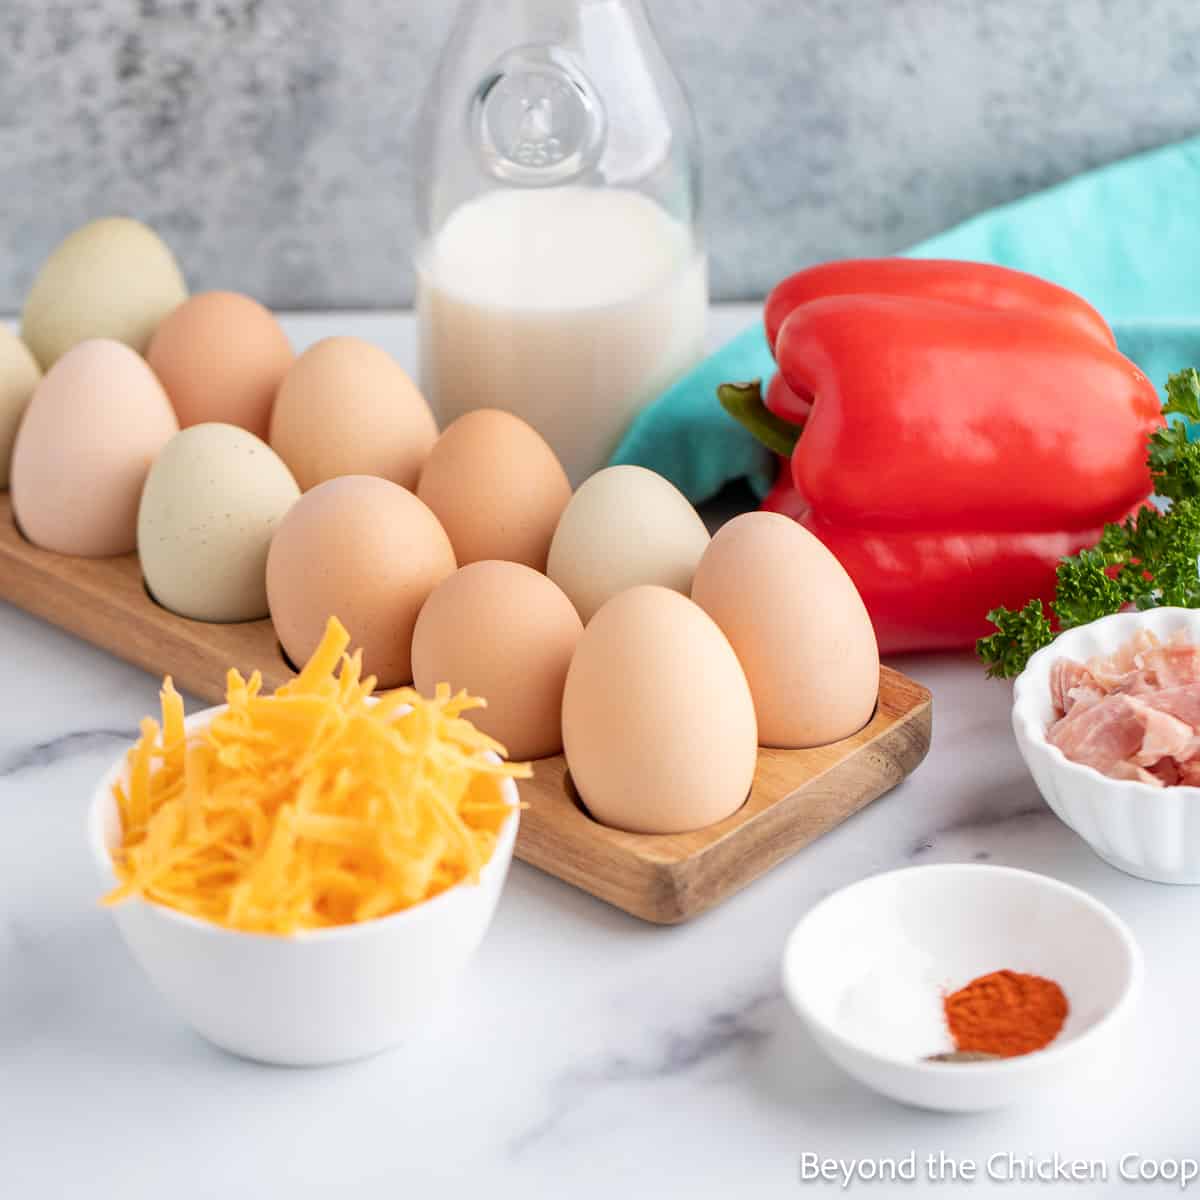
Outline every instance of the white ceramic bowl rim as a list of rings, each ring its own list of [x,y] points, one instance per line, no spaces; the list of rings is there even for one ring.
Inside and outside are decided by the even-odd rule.
[[[1060,633],[1053,642],[1035,653],[1014,683],[1013,721],[1019,722],[1027,738],[1048,753],[1058,768],[1091,784],[1111,785],[1118,782],[1124,788],[1130,788],[1150,802],[1162,802],[1165,793],[1176,795],[1186,793],[1200,797],[1200,787],[1180,784],[1159,788],[1138,780],[1113,779],[1091,766],[1073,761],[1047,739],[1047,728],[1033,711],[1040,699],[1034,689],[1048,688],[1048,679],[1041,680],[1042,663],[1064,657],[1081,659],[1069,649],[1071,641],[1086,631],[1127,629],[1127,634],[1121,641],[1129,641],[1138,630],[1145,627],[1150,614],[1186,614],[1196,625],[1196,641],[1200,644],[1200,610],[1165,607],[1150,610],[1117,613]]]
[[[519,820],[519,800],[513,780],[502,780],[502,790],[507,797],[512,810],[499,831],[493,853],[482,869],[478,884],[463,880],[435,896],[405,909],[365,921],[282,934],[228,928],[143,897],[133,897],[121,902],[146,904],[168,919],[215,936],[295,941],[329,940],[368,936],[384,927],[405,922],[415,923],[427,919],[467,890],[482,885],[483,878],[508,858],[507,845],[514,841]],[[125,768],[127,750],[123,750],[114,764],[105,773],[92,796],[88,816],[88,839],[93,856],[105,876],[112,878],[114,887],[118,882],[104,837],[103,806],[113,803],[112,786]],[[198,711],[186,718],[185,728],[190,733],[205,726],[229,706],[222,704]],[[488,755],[495,761],[501,760],[489,751]]]
[[[1111,909],[1080,889],[1052,877],[1014,867],[973,863],[947,863],[905,867],[869,876],[838,890],[818,902],[801,918],[789,936],[783,958],[783,988],[797,1010],[827,1038],[849,1051],[880,1063],[924,1073],[958,1072],[985,1073],[1009,1073],[1040,1069],[1045,1065],[1070,1056],[1102,1029],[1116,1022],[1135,1001],[1143,983],[1144,967],[1141,951],[1128,926]],[[990,1060],[941,1063],[882,1053],[851,1039],[817,1013],[807,1002],[802,989],[793,984],[792,954],[806,924],[818,916],[823,909],[852,891],[913,872],[942,873],[1003,873],[1065,895],[1095,913],[1116,936],[1128,961],[1128,976],[1119,998],[1099,1020],[1071,1040],[1023,1055]]]

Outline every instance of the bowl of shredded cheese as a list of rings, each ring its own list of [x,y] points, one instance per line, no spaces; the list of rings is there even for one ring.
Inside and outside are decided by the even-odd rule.
[[[284,1065],[317,1065],[365,1057],[406,1039],[434,1012],[485,936],[510,864],[520,815],[515,779],[529,776],[528,766],[504,762],[503,748],[477,730],[463,714],[483,702],[441,687],[431,699],[406,688],[377,697],[342,626],[333,619],[320,646],[298,676],[272,694],[262,694],[260,676],[229,671],[226,704],[187,717],[169,677],[163,684],[161,720],[144,719],[139,740],[102,778],[90,805],[89,837],[112,913],[129,948],[151,980],[197,1031],[219,1046],[243,1057]]]

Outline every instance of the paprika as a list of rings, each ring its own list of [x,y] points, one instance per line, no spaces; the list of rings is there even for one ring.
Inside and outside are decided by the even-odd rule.
[[[956,1047],[961,1052],[977,1052],[1004,1057],[1014,1057],[1042,1049],[1056,1037],[1063,1027],[1068,1011],[1068,1003],[1060,986],[1053,981],[1034,975],[1001,970],[979,977],[943,999],[945,1018]]]

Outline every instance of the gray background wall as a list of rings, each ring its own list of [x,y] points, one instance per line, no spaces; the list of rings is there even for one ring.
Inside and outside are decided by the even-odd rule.
[[[65,232],[93,216],[122,211],[150,221],[174,246],[194,287],[236,287],[279,307],[388,306],[409,300],[412,172],[409,127],[453,6],[442,0],[0,0],[0,310],[15,311],[40,259]],[[729,299],[761,295],[788,268],[823,257],[894,250],[989,206],[1123,155],[1200,131],[1200,4],[1195,0],[646,0],[666,46],[693,97],[706,146],[706,202],[715,294]]]

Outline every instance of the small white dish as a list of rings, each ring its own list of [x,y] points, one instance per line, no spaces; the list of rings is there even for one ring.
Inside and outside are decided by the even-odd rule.
[[[512,780],[502,780],[505,797],[513,807],[478,884],[461,884],[409,910],[359,924],[279,936],[230,930],[135,897],[114,907],[113,916],[135,959],[163,995],[202,1036],[236,1055],[277,1065],[312,1066],[363,1058],[395,1045],[420,1028],[462,972],[480,944],[492,919],[511,861],[519,819],[517,788]],[[126,770],[124,752],[98,785],[90,803],[88,837],[104,892],[117,884],[110,853],[120,840],[120,818],[111,788]],[[216,706],[187,718],[188,732],[202,728],[226,707]]]
[[[945,1111],[973,1111],[997,1108],[1032,1098],[1043,1088],[1057,1084],[1113,1046],[1134,1008],[1143,975],[1142,956],[1129,930],[1115,914],[1082,891],[1048,877],[1011,868],[974,864],[950,864],[910,868],[870,877],[839,891],[813,907],[790,934],[783,960],[783,986],[789,1000],[824,1053],[861,1083],[904,1104]],[[924,1057],[954,1049],[942,1016],[942,998],[980,976],[1003,968],[1056,980],[1068,998],[1069,1012],[1063,1030],[1046,1049],[1019,1057],[975,1062],[934,1063]]]
[[[1045,738],[1054,714],[1049,681],[1053,663],[1064,656],[1083,662],[1098,654],[1110,654],[1131,640],[1139,630],[1150,630],[1164,642],[1181,630],[1200,644],[1200,610],[1164,608],[1113,615],[1062,633],[1053,643],[1034,654],[1015,683],[1012,722],[1018,748],[1047,804],[1061,820],[1083,838],[1100,857],[1126,873],[1159,883],[1200,884],[1200,788],[1184,786],[1158,788],[1133,780],[1117,780],[1069,759]]]

